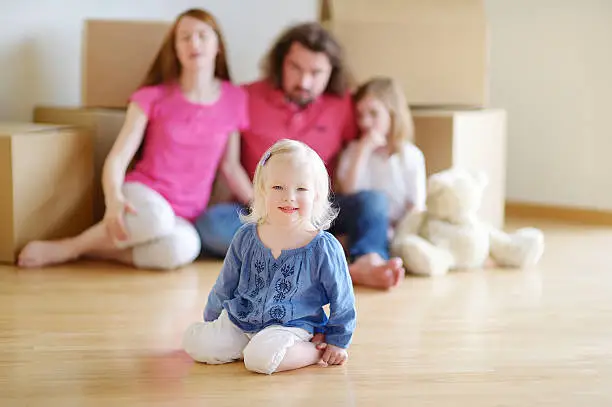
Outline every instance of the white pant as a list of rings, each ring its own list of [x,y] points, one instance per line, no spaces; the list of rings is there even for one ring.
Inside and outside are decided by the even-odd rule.
[[[126,213],[125,218],[126,229],[129,235],[128,241],[116,242],[117,248],[133,248],[133,264],[138,268],[159,269],[174,269],[193,262],[199,256],[201,245],[200,238],[195,228],[189,221],[176,216],[171,206],[160,194],[143,184],[128,182],[123,185],[122,190],[126,200],[134,206],[136,213]]]
[[[266,374],[272,374],[278,367],[285,356],[287,349],[299,342],[309,342],[313,336],[305,329],[279,326],[270,326],[255,334],[244,333],[241,329],[234,325],[228,317],[226,310],[223,310],[218,319],[212,322],[198,322],[191,325],[186,331],[183,338],[183,348],[193,359],[199,362],[210,364],[220,364],[243,360],[246,368],[251,371]]]

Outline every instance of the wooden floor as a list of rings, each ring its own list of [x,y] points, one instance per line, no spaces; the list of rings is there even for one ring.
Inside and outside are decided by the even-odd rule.
[[[23,271],[0,266],[0,406],[190,406],[271,405],[286,406],[488,406],[612,406],[612,229],[542,224],[547,234],[547,250],[540,266],[529,271],[493,270],[460,273],[437,279],[411,278],[391,294],[357,289],[359,323],[347,366],[331,368],[313,367],[294,372],[265,376],[247,372],[241,363],[211,367],[192,363],[178,348],[182,331],[191,321],[200,319],[207,294],[221,264],[204,263],[173,273],[141,272],[106,264],[81,264],[51,269]]]

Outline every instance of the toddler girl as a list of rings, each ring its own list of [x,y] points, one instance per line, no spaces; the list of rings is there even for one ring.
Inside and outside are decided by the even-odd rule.
[[[347,350],[355,328],[356,314],[352,284],[342,247],[333,235],[325,231],[337,214],[332,208],[328,199],[329,181],[324,163],[312,149],[299,141],[281,140],[268,150],[258,164],[254,177],[254,198],[249,215],[244,217],[245,223],[234,236],[219,276],[209,295],[204,312],[204,322],[193,323],[187,330],[183,339],[183,348],[196,361],[211,364],[226,363],[242,359],[247,369],[264,374],[295,369],[319,363],[325,365],[343,364],[347,359]],[[325,334],[325,343],[318,346],[310,341],[315,333]],[[330,304],[329,318],[322,307]]]
[[[379,77],[370,80],[359,87],[354,95],[360,133],[360,137],[349,144],[341,156],[337,173],[339,188],[345,194],[358,192],[362,190],[378,190],[388,195],[390,223],[394,227],[407,211],[424,209],[426,196],[426,174],[424,157],[420,149],[413,144],[414,129],[411,114],[403,92],[395,81],[389,78]]]

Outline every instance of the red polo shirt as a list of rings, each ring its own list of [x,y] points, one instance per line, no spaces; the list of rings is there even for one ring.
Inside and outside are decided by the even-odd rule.
[[[266,79],[243,86],[248,94],[248,106],[250,118],[250,127],[242,132],[241,153],[242,164],[252,180],[258,162],[267,149],[277,141],[284,138],[301,141],[313,148],[321,157],[327,166],[329,174],[332,179],[339,153],[346,143],[356,137],[357,131],[352,102],[349,93],[344,97],[340,97],[326,94],[322,95],[306,107],[300,108],[294,104],[286,101],[283,91],[274,88]]]

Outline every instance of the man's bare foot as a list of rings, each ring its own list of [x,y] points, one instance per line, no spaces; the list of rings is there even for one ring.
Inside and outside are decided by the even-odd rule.
[[[31,268],[42,267],[66,262],[74,260],[78,257],[70,240],[60,240],[56,241],[34,241],[26,245],[19,255],[17,263],[18,267]]]
[[[397,286],[404,279],[405,271],[401,258],[393,258],[387,261],[379,255],[375,253],[371,253],[360,257],[349,268],[353,283],[357,285],[362,285],[374,288],[383,289],[388,289]]]

